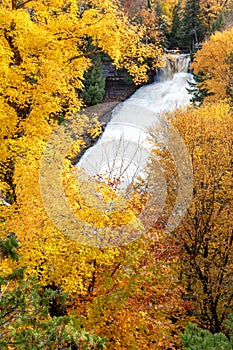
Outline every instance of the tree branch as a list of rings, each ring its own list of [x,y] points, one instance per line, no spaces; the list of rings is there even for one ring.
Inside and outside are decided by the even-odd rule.
[[[25,5],[33,0],[27,0],[23,2],[21,2],[15,5],[15,9],[18,9],[24,7],[24,5]]]

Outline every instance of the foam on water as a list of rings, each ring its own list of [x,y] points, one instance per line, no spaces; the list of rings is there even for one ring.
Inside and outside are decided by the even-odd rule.
[[[187,90],[188,84],[188,80],[192,80],[192,75],[188,72],[188,68],[190,60],[189,55],[169,56],[167,59],[167,65],[160,73],[155,82],[140,88],[127,100],[119,105],[113,112],[111,121],[108,124],[102,136],[95,146],[86,151],[77,166],[85,170],[86,173],[91,175],[108,173],[121,177],[124,172],[121,168],[125,168],[125,174],[129,183],[135,170],[135,154],[132,154],[131,160],[128,151],[124,158],[124,150],[129,149],[131,143],[138,144],[142,148],[146,149],[150,148],[148,141],[148,129],[159,125],[161,115],[176,108],[186,106],[190,100],[190,96]],[[124,159],[120,165],[121,161],[119,156],[120,152]],[[130,171],[130,163],[132,166]]]

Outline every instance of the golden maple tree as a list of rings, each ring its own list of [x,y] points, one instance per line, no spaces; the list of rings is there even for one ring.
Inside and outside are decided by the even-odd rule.
[[[230,6],[230,2],[232,1],[218,0],[210,0],[204,1],[206,0],[200,0],[200,5],[202,16],[202,21],[206,28],[207,28],[207,32],[211,30],[211,26],[215,23],[214,22],[225,8],[228,6]]]
[[[203,77],[202,81],[197,84],[202,89],[206,89],[208,94],[205,100],[208,101],[214,101],[217,99],[227,99],[232,98],[233,90],[232,80],[233,64],[232,51],[233,53],[233,43],[232,39],[233,35],[233,29],[231,28],[221,32],[217,32],[211,36],[209,40],[203,43],[202,49],[198,51],[195,55],[194,61],[191,66],[195,74],[201,73]]]
[[[91,65],[90,55],[100,51],[108,54],[117,68],[126,67],[137,83],[146,79],[147,65],[146,60],[149,56],[156,62],[162,50],[151,44],[146,45],[142,42],[144,34],[140,27],[130,24],[127,18],[119,9],[116,1],[105,0],[79,1],[28,1],[11,1],[2,1],[0,5],[0,55],[2,64],[0,70],[0,112],[1,128],[0,132],[1,150],[0,162],[1,172],[0,185],[1,195],[10,205],[1,208],[1,236],[10,231],[15,232],[19,241],[23,257],[21,264],[27,267],[27,274],[38,274],[43,284],[55,283],[62,286],[67,291],[78,291],[82,294],[87,290],[93,271],[93,261],[97,260],[100,265],[110,263],[118,253],[116,249],[102,250],[83,246],[69,239],[55,228],[44,208],[39,187],[40,165],[42,154],[51,134],[61,121],[73,115],[83,107],[77,92],[83,88],[83,75]],[[77,152],[84,143],[83,135],[88,132],[93,135],[99,134],[99,126],[82,114],[76,116]],[[64,159],[64,179],[67,171],[73,171]],[[1,268],[7,271],[14,267],[6,261]],[[95,50],[90,53],[86,49],[90,39]],[[51,196],[51,207],[54,200]]]
[[[85,328],[93,331],[100,336],[104,335],[108,338],[107,349],[147,349],[160,350],[169,348],[178,349],[180,345],[179,334],[185,323],[185,317],[187,309],[192,308],[191,304],[181,299],[186,292],[179,284],[179,271],[178,266],[181,256],[181,246],[173,237],[169,237],[162,231],[157,229],[142,237],[130,245],[123,247],[111,266],[106,266],[106,270],[101,270],[96,262],[95,266],[96,270],[88,293],[82,298],[78,295],[72,295],[69,311],[76,316],[82,315],[83,324]]]
[[[232,184],[232,151],[233,141],[232,124],[233,118],[232,111],[229,105],[222,102],[205,104],[197,109],[191,107],[183,111],[173,112],[171,122],[176,127],[186,143],[192,160],[194,176],[193,191],[193,197],[185,217],[179,227],[174,231],[174,235],[184,244],[184,250],[185,254],[182,260],[181,273],[181,281],[185,286],[194,305],[194,310],[192,314],[200,325],[214,333],[224,330],[224,321],[233,310],[232,275],[233,250],[232,217],[231,213],[233,197]],[[171,176],[171,166],[168,170]]]
[[[104,326],[108,326],[106,333],[112,340],[113,349],[122,349],[136,341],[137,348],[160,349],[179,343],[177,337],[172,343],[172,335],[178,333],[180,323],[170,319],[166,314],[183,312],[183,303],[179,300],[183,290],[178,286],[177,262],[179,258],[172,252],[170,261],[163,253],[159,258],[158,251],[165,248],[163,244],[139,241],[124,251],[116,248],[102,249],[87,247],[69,239],[54,226],[44,208],[39,185],[41,157],[51,134],[62,120],[68,118],[83,107],[77,92],[83,88],[83,75],[91,65],[90,55],[100,51],[108,54],[117,68],[126,67],[137,83],[145,80],[148,67],[146,59],[151,58],[156,63],[161,50],[152,44],[144,45],[145,29],[131,23],[119,9],[116,1],[105,0],[75,1],[3,1],[0,5],[0,55],[1,59],[0,76],[0,119],[1,123],[0,138],[2,150],[0,157],[1,178],[0,187],[1,195],[11,205],[1,207],[1,237],[13,230],[20,243],[22,258],[18,265],[27,266],[27,274],[37,274],[44,285],[53,284],[78,297],[77,308],[86,320],[85,326],[94,328],[98,334],[102,334]],[[198,111],[190,110],[176,114],[176,126],[184,137],[193,157],[195,173],[195,196],[186,220],[177,232],[183,239],[188,257],[195,255],[195,260],[189,259],[183,269],[187,277],[183,284],[196,290],[197,316],[205,315],[204,324],[215,329],[221,326],[221,318],[228,312],[231,296],[228,280],[232,262],[229,209],[232,202],[230,184],[232,135],[230,129],[232,115],[227,105],[219,104],[214,106],[206,106]],[[203,69],[208,78],[203,84],[218,97],[224,98],[230,83],[231,58],[230,54],[232,29],[212,37],[197,55],[194,70]],[[132,221],[140,208],[140,198],[136,192],[126,210],[110,216],[95,212],[73,187],[73,170],[67,157],[63,165],[63,184],[74,211],[83,221],[94,220],[95,226],[119,226]],[[85,141],[82,136],[86,133],[96,136],[100,131],[99,124],[83,115],[76,115],[76,132],[78,136],[74,152],[79,152]],[[112,188],[97,180],[95,184],[107,204],[116,195]],[[6,258],[0,269],[9,273],[15,266]],[[124,302],[119,307],[113,320],[112,313],[116,306],[116,301],[122,298]],[[224,75],[212,59],[214,53],[222,65]],[[93,52],[86,51],[90,39],[93,45]],[[100,322],[96,324],[96,316],[99,312]],[[213,50],[215,44],[223,50]],[[131,336],[132,319],[135,327]],[[55,174],[51,172],[51,183]],[[217,316],[213,314],[213,303]],[[155,333],[157,344],[153,343]],[[113,291],[117,283],[119,289]],[[159,305],[151,309],[151,304]],[[108,298],[110,304],[104,304]],[[51,196],[51,207],[54,200]],[[105,271],[111,273],[104,276]]]

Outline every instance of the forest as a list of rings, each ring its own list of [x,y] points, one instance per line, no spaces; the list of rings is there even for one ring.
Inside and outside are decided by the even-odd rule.
[[[6,0],[1,0],[0,8],[0,143],[0,350],[68,349],[153,350],[233,350],[233,231],[232,222],[233,194],[233,0]],[[92,180],[76,176],[74,158],[85,151],[91,141],[96,142],[103,132],[103,126],[97,114],[90,118],[84,111],[105,101],[106,87],[105,64],[112,64],[116,74],[123,74],[125,81],[137,88],[148,83],[151,72],[159,72],[164,66],[165,58],[170,52],[190,54],[191,59],[190,70],[194,78],[189,87],[191,103],[186,107],[167,112],[165,117],[178,132],[188,149],[193,170],[193,182],[192,197],[186,212],[178,226],[168,233],[165,227],[176,201],[178,190],[176,182],[179,175],[174,166],[171,152],[165,147],[153,150],[162,162],[168,190],[164,211],[145,233],[139,218],[146,207],[148,194],[142,181],[125,200],[116,190],[119,180],[100,177]],[[114,236],[117,230],[124,235],[124,227],[130,227],[125,245]],[[101,231],[100,244],[89,244],[94,231]],[[157,175],[152,161],[149,166],[155,182]],[[55,135],[57,152],[51,146],[51,135]],[[60,134],[55,131],[62,125],[66,125],[65,131]],[[51,215],[56,216],[58,207],[61,213],[57,220],[51,220]],[[94,207],[101,198],[102,208]],[[50,207],[50,214],[46,209],[45,200]],[[78,226],[74,225],[74,218],[78,218]],[[115,244],[103,244],[114,239]],[[106,209],[113,203],[114,210]],[[66,215],[68,206],[72,215]],[[93,187],[98,194],[97,199],[93,192]],[[67,129],[71,139],[66,138]],[[47,177],[42,177],[47,168]],[[62,203],[60,195],[66,197]],[[47,163],[42,163],[46,155]]]

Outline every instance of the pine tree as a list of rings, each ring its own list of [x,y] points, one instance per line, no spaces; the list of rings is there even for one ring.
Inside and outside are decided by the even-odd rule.
[[[55,290],[48,288],[42,288],[35,276],[25,277],[25,267],[15,268],[11,273],[0,272],[0,349],[3,350],[21,350],[58,349],[103,349],[105,344],[105,339],[99,337],[86,331],[81,326],[81,322],[73,316],[69,316],[51,317],[50,308],[51,302],[54,298],[63,304],[66,302],[67,295],[56,288]],[[19,243],[14,233],[10,233],[7,238],[0,238],[0,261],[4,264],[4,259],[10,259],[13,264],[18,261],[20,257],[18,253]]]
[[[183,11],[181,23],[181,42],[183,47],[187,48],[191,51],[193,51],[198,44],[204,39],[205,29],[203,24],[201,20],[201,15],[200,0],[187,0]]]
[[[180,0],[177,5],[174,6],[172,17],[172,21],[171,30],[168,36],[169,43],[169,47],[172,49],[173,48],[178,48],[180,45],[180,37],[181,35],[180,30],[181,12],[181,7]]]
[[[89,106],[94,105],[101,102],[103,99],[105,92],[105,79],[103,71],[103,67],[100,55],[99,56],[98,54],[93,57],[92,61],[92,65],[85,75],[85,79],[84,86],[85,84],[84,95],[84,99],[85,103]]]
[[[207,330],[202,329],[193,324],[190,324],[186,327],[185,332],[182,336],[181,339],[184,346],[184,350],[222,350],[232,350],[233,340],[232,336],[233,326],[233,319],[232,315],[227,322],[228,328],[230,332],[230,340],[222,333],[217,333],[213,334]]]
[[[190,101],[192,102],[194,106],[200,106],[203,102],[206,97],[212,94],[205,88],[200,87],[199,84],[204,82],[206,80],[205,75],[201,72],[196,73],[198,74],[193,73],[194,82],[192,81],[188,81],[189,87],[190,88],[187,88],[188,93],[192,96]]]
[[[160,41],[163,47],[167,47],[168,45],[167,39],[168,35],[168,19],[166,15],[165,15],[162,7],[160,3],[158,2],[154,3],[156,4],[152,4],[152,9],[155,13],[157,18]]]

